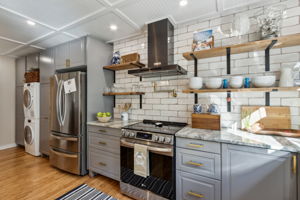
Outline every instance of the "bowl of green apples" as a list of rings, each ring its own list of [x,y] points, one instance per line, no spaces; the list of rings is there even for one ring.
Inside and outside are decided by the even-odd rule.
[[[99,122],[105,123],[109,121],[112,117],[110,112],[98,112],[97,114],[97,118]]]

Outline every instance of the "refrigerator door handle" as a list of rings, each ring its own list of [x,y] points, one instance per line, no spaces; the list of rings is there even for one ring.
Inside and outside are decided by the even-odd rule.
[[[62,111],[61,116],[62,125],[64,125],[66,116],[67,105],[66,104],[67,100],[66,102],[66,95],[64,89],[64,81],[62,81],[61,95],[64,95],[64,97],[62,101],[63,107]]]
[[[60,113],[60,99],[59,101],[60,95],[59,91],[60,89],[60,85],[61,81],[57,81],[56,79],[57,85],[56,100],[56,111],[57,119],[59,123],[60,127],[61,126]]]

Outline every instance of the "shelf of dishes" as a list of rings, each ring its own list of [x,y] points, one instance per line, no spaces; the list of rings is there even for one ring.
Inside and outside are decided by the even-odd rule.
[[[189,87],[190,89],[183,90],[183,93],[200,93],[223,92],[244,92],[259,91],[263,92],[282,91],[300,91],[300,86],[295,86],[286,87],[286,85],[282,83],[279,83],[279,87],[275,87],[276,80],[276,76],[259,76],[251,78],[245,78],[241,76],[232,76],[229,80],[221,78],[210,78],[206,79],[204,85],[201,77],[192,77],[190,80]],[[202,87],[205,85],[205,88]]]
[[[237,54],[256,51],[261,51],[267,49],[270,44],[271,44],[273,40],[277,40],[277,43],[271,48],[280,48],[292,46],[300,45],[300,33],[289,35],[288,35],[270,39],[257,41],[249,42],[241,44],[231,45],[229,46],[217,47],[205,50],[190,52],[183,53],[183,57],[188,60],[192,60],[195,58],[199,59],[215,57],[222,56],[226,56],[227,54],[227,49],[230,48],[230,53],[233,54]]]

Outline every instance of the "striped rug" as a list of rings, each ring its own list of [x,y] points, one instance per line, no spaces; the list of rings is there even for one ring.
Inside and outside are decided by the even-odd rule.
[[[68,192],[62,196],[56,199],[57,200],[118,200],[114,198],[94,188],[89,187],[87,184],[83,184],[79,186]]]

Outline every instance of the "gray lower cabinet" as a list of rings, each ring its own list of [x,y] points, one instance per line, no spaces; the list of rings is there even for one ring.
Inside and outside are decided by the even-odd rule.
[[[225,200],[289,200],[297,200],[297,194],[296,187],[297,185],[296,176],[293,172],[292,160],[294,155],[290,152],[267,150],[269,149],[256,148],[234,145],[222,144],[222,199]]]
[[[48,83],[41,83],[40,88],[40,152],[45,155],[49,155],[49,138],[50,134],[49,123],[49,119],[50,95],[50,84]]]
[[[16,144],[20,145],[24,145],[24,119],[25,121],[23,106],[23,86],[19,86],[17,87],[16,88],[16,126],[15,130],[16,132],[15,134]]]
[[[88,125],[88,169],[91,177],[95,175],[93,174],[98,174],[114,179],[118,181],[120,180],[120,143],[121,129],[116,129],[104,127],[94,126]]]
[[[40,121],[40,152],[45,155],[48,155],[49,157],[49,138],[50,134],[49,127],[49,119],[47,118],[41,118]]]

